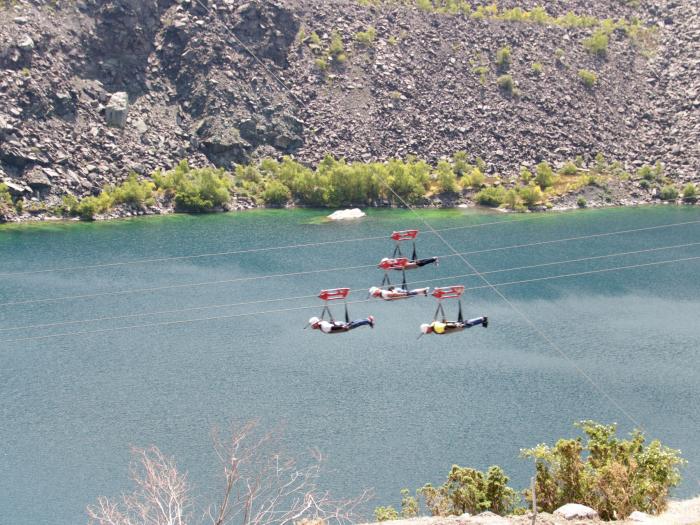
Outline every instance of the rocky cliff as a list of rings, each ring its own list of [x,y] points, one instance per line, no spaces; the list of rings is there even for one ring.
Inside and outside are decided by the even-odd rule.
[[[501,16],[475,16],[478,2],[468,12],[452,14],[446,9],[419,10],[415,2],[336,0],[251,1],[233,0],[1,0],[0,5],[0,175],[15,196],[55,203],[66,193],[82,196],[125,178],[131,170],[143,175],[186,158],[194,165],[230,166],[261,157],[291,154],[303,162],[314,163],[328,153],[354,160],[378,160],[411,154],[433,161],[461,149],[484,159],[491,174],[513,175],[521,165],[541,161],[562,162],[580,155],[590,160],[599,152],[632,170],[643,164],[661,161],[675,182],[698,181],[700,166],[700,4],[678,0],[636,1],[615,0],[546,2],[552,20],[570,11],[593,20],[640,20],[643,31],[637,36],[619,27],[609,30],[606,50],[593,52],[582,44],[598,26],[509,20]],[[535,1],[510,1],[498,5],[499,14],[512,7],[534,8]],[[580,69],[596,73],[595,85],[587,86],[580,77]],[[496,57],[504,46],[511,51],[507,62]],[[509,74],[512,85],[498,78]],[[372,27],[374,34],[357,37]]]

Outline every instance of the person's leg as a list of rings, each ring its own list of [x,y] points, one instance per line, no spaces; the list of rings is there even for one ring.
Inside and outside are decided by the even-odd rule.
[[[484,325],[484,327],[486,327],[488,322],[487,317],[481,317],[467,320],[465,324],[466,327],[470,328],[474,326],[480,325]]]
[[[438,259],[437,257],[430,257],[432,258],[418,259],[415,264],[419,267],[426,266],[424,265],[430,264],[437,263]]]
[[[370,316],[366,319],[361,319],[355,320],[351,322],[347,325],[347,329],[350,330],[361,326],[368,325],[372,327],[373,329],[374,325],[374,316]]]

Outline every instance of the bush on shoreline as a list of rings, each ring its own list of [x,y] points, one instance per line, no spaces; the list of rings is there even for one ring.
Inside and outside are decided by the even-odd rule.
[[[586,442],[580,438],[558,440],[553,447],[543,444],[521,451],[521,458],[535,459],[536,475],[535,482],[538,510],[551,513],[566,503],[580,503],[596,509],[603,520],[624,519],[636,510],[656,515],[666,509],[670,490],[681,482],[679,467],[684,464],[679,451],[666,447],[657,440],[647,443],[641,431],[634,431],[627,440],[616,436],[616,425],[605,425],[592,421],[582,421],[574,425],[584,431]],[[421,506],[417,498],[422,498],[423,509],[434,516],[462,515],[465,511],[473,515],[487,510],[500,515],[524,513],[525,509],[519,506],[523,500],[531,506],[533,497],[529,488],[519,493],[507,485],[509,479],[499,466],[491,466],[486,473],[470,468],[454,465],[443,485],[437,487],[427,484],[416,491],[416,498],[410,496],[407,489],[402,489],[401,514],[390,506],[375,508],[375,517],[378,522],[413,517],[419,514]]]

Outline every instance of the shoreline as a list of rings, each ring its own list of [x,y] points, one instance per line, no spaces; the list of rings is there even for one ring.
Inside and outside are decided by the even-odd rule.
[[[96,215],[93,219],[88,221],[76,217],[56,216],[48,213],[36,214],[27,213],[8,221],[0,222],[0,229],[7,225],[18,225],[44,223],[68,223],[112,222],[144,217],[152,217],[174,215],[212,215],[228,213],[239,213],[257,210],[281,210],[308,209],[322,211],[327,211],[329,216],[334,211],[356,207],[364,210],[371,209],[384,209],[405,210],[410,209],[402,206],[360,206],[350,205],[346,207],[330,208],[315,207],[299,205],[277,206],[254,205],[231,209],[221,209],[198,213],[188,212],[179,212],[171,208],[154,207],[146,210],[135,210],[124,207],[111,210],[108,214]],[[626,202],[593,203],[584,207],[569,203],[554,203],[550,206],[539,206],[532,209],[516,210],[500,207],[483,206],[470,201],[446,205],[433,203],[429,205],[416,205],[411,208],[418,210],[477,210],[485,212],[492,212],[507,215],[539,214],[555,212],[559,213],[587,209],[612,209],[654,207],[664,206],[691,207],[700,205],[700,201],[696,202],[685,202],[680,199],[676,201],[652,201],[641,199],[632,199]]]

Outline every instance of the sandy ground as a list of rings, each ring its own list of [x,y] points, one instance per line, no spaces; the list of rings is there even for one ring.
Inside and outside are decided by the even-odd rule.
[[[618,525],[638,525],[642,523],[657,525],[700,525],[700,496],[693,499],[671,502],[667,511],[661,515],[650,518],[645,521],[636,521],[626,520],[615,522],[603,522],[599,520],[584,520],[578,519],[568,520],[545,513],[539,513],[535,522],[539,525],[590,525],[604,523],[610,523]],[[506,517],[502,517],[487,513],[471,517],[449,517],[443,518],[425,517],[403,520],[392,521],[390,525],[530,525],[532,521],[532,515]]]

